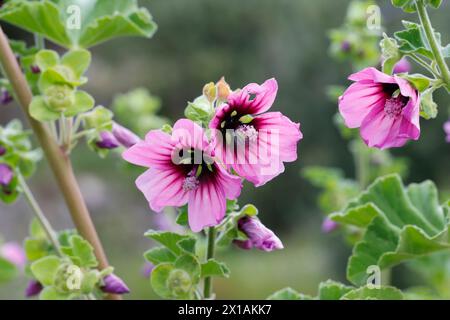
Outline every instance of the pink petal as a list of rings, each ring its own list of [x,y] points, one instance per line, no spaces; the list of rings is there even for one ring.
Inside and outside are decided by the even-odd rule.
[[[188,216],[190,228],[195,232],[198,232],[209,226],[214,226],[220,223],[225,215],[226,209],[226,201],[225,192],[220,184],[218,184],[214,179],[202,180],[198,189],[190,193],[188,204]]]
[[[277,153],[280,155],[280,160],[286,162],[294,162],[297,158],[297,143],[304,137],[300,129],[300,124],[292,122],[291,120],[279,112],[270,112],[256,116],[253,122],[255,126],[258,130],[265,130],[269,132],[279,133],[278,146],[279,149]]]
[[[164,168],[172,163],[171,158],[174,147],[174,143],[171,139],[170,135],[159,130],[153,130],[148,133],[144,141],[140,141],[124,152],[122,156],[125,160],[133,164],[147,167]]]
[[[369,147],[375,147],[383,149],[388,147],[392,142],[393,138],[390,134],[394,125],[399,122],[385,114],[383,106],[377,107],[379,108],[374,108],[364,120],[361,126],[361,136],[365,142]]]
[[[229,105],[235,106],[239,106],[239,111],[245,114],[259,114],[264,112],[268,110],[272,105],[276,97],[278,86],[277,82],[273,77],[265,82],[261,85],[254,83],[249,84],[239,91],[234,92],[228,97],[228,101]]]
[[[233,200],[238,198],[241,192],[242,187],[243,187],[242,183],[242,179],[238,176],[232,175],[225,170],[220,165],[216,164],[215,166],[216,172],[216,176],[215,178],[218,184],[222,187],[225,192],[225,195],[227,199]]]
[[[186,204],[188,200],[188,194],[183,188],[184,176],[182,172],[175,167],[162,170],[157,169],[152,167],[137,178],[136,182],[136,186],[145,196],[152,210],[159,212],[165,207],[170,206],[180,207]]]
[[[367,83],[371,82],[380,83],[396,83],[396,81],[393,76],[388,75],[372,67],[370,67],[362,70],[349,76],[348,79],[354,81],[363,81]]]
[[[174,140],[178,141],[182,147],[189,148],[194,148],[200,150],[204,150],[209,144],[208,140],[203,130],[199,125],[188,119],[179,119],[175,124],[173,128],[172,136]]]
[[[366,83],[361,83],[357,82],[350,86],[339,99],[339,110],[344,119],[345,124],[350,128],[356,128],[360,126],[363,120],[377,103],[386,99],[386,97],[380,84]]]

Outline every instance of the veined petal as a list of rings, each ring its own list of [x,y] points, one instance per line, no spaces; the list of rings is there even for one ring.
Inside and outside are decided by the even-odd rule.
[[[175,166],[174,168],[161,170],[155,168],[151,168],[141,175],[140,175],[136,181],[137,188],[142,192],[149,203],[152,210],[159,212],[165,207],[170,206],[174,206],[178,207],[186,204],[188,200],[188,192],[184,191],[183,188],[184,177],[181,171],[180,172]]]
[[[261,85],[254,83],[249,84],[239,91],[234,92],[228,97],[228,101],[229,105],[239,107],[239,111],[244,114],[251,114],[253,115],[262,113],[268,110],[272,105],[275,99],[278,90],[278,86],[277,82],[273,77],[265,82]]]
[[[396,83],[396,81],[394,77],[386,74],[372,67],[370,67],[362,70],[349,76],[348,79],[350,80],[360,82],[358,81],[363,81],[367,83],[369,82],[384,83]]]
[[[214,226],[220,223],[225,215],[226,209],[226,199],[225,192],[220,184],[216,183],[215,179],[207,179],[201,181],[200,185],[196,190],[191,192],[189,196],[188,207],[188,218],[190,227],[194,232],[198,232],[209,226]]]
[[[172,137],[174,140],[180,143],[182,147],[187,148],[194,148],[200,150],[204,150],[208,147],[209,143],[203,129],[199,125],[192,121],[188,119],[179,119],[175,124],[173,128]]]
[[[163,168],[171,164],[171,160],[172,152],[174,148],[174,144],[170,136],[170,135],[159,130],[153,130],[148,133],[144,141],[140,141],[125,151],[122,156],[125,160],[136,165],[147,167]]]

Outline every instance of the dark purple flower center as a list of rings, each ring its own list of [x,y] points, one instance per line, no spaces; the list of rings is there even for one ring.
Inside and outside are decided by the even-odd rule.
[[[399,86],[396,84],[383,84],[383,90],[386,94],[387,97],[385,101],[384,110],[385,114],[391,118],[395,118],[401,115],[403,108],[408,104],[409,98],[402,95],[400,92]]]
[[[183,191],[191,191],[197,189],[203,179],[208,179],[214,172],[213,160],[210,155],[201,150],[192,148],[190,149],[182,149],[178,150],[178,159],[174,162],[180,169],[185,177],[183,183]]]

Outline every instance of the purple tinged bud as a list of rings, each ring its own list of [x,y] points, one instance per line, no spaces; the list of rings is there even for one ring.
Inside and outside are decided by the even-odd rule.
[[[238,246],[245,249],[250,249],[250,245],[256,248],[267,252],[272,251],[278,249],[284,249],[283,245],[281,241],[271,230],[264,226],[258,218],[257,218],[247,216],[240,219],[238,223],[238,227],[241,231],[247,235],[248,239],[247,241],[238,242]]]
[[[106,276],[103,280],[104,284],[101,288],[102,291],[106,293],[117,294],[125,294],[130,292],[129,288],[127,286],[122,279],[121,279],[117,276],[113,274],[111,274]]]
[[[5,147],[0,145],[0,156],[1,156],[5,155],[7,150],[6,149]]]
[[[43,287],[41,283],[35,280],[30,280],[25,290],[25,296],[28,298],[30,298],[39,294],[43,289]]]
[[[0,164],[0,185],[4,187],[8,186],[13,178],[13,172],[10,166],[6,164]]]
[[[97,141],[96,144],[98,148],[103,149],[114,149],[118,147],[119,145],[119,143],[115,137],[111,132],[108,131],[104,131],[100,133],[100,140]]]
[[[8,242],[10,243],[5,243],[0,249],[0,256],[14,264],[17,268],[22,269],[25,267],[27,260],[26,255],[22,247],[17,243],[13,242]]]
[[[401,73],[406,73],[410,71],[411,69],[411,65],[409,61],[405,58],[404,57],[399,61],[398,61],[394,67],[393,72],[394,74]]]
[[[249,250],[252,249],[253,245],[251,240],[247,240],[243,241],[244,240],[235,240],[232,242],[240,248],[245,250]]]
[[[33,74],[37,74],[41,73],[41,68],[40,70],[39,66],[35,65],[32,65],[30,68],[30,69]]]
[[[450,118],[446,123],[445,121],[443,128],[446,134],[446,142],[449,143],[450,143]]]
[[[116,123],[114,123],[112,132],[117,141],[123,146],[127,148],[130,148],[141,140],[138,136],[128,129]]]
[[[3,88],[0,93],[0,104],[5,105],[6,105],[12,102],[13,100],[13,98],[9,92],[9,91]]]
[[[346,53],[350,51],[351,49],[351,45],[349,41],[345,40],[341,43],[341,50]]]
[[[340,225],[336,222],[327,217],[323,220],[322,227],[322,232],[325,233],[330,233],[336,230],[339,226]]]

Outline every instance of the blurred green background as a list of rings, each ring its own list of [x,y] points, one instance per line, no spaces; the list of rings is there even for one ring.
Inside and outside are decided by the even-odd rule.
[[[270,183],[257,189],[246,183],[240,204],[253,203],[259,208],[262,221],[277,233],[285,245],[286,250],[270,253],[234,249],[218,254],[229,264],[232,274],[230,279],[217,281],[215,287],[218,298],[255,299],[265,298],[275,290],[290,286],[301,292],[314,294],[319,282],[329,278],[345,281],[345,268],[350,249],[338,234],[324,235],[320,229],[323,215],[316,205],[317,190],[300,176],[300,170],[307,165],[321,165],[339,167],[350,177],[354,176],[353,160],[345,142],[331,121],[338,104],[329,101],[324,91],[331,84],[347,84],[345,79],[351,71],[349,65],[337,63],[329,57],[327,31],[342,24],[348,4],[347,0],[188,0],[153,0],[139,2],[148,7],[160,29],[152,39],[123,38],[93,48],[93,64],[88,74],[90,83],[84,88],[97,99],[97,104],[110,105],[115,95],[139,87],[147,88],[162,101],[161,115],[173,120],[182,117],[186,103],[199,95],[204,84],[224,76],[233,89],[251,82],[262,82],[271,77],[278,79],[279,91],[273,109],[284,113],[300,124],[305,138],[300,142],[298,162],[286,165],[286,172]],[[134,180],[140,172],[125,167],[116,153],[103,160],[85,147],[79,146],[74,153],[73,160],[77,176],[111,263],[116,267],[116,272],[130,285],[133,299],[155,299],[149,283],[140,273],[144,262],[141,254],[154,244],[142,236],[144,232],[158,223],[143,197],[134,186]],[[433,179],[441,189],[450,189],[450,145],[445,143],[442,125],[448,116],[449,98],[440,90],[436,99],[441,108],[439,117],[432,121],[422,121],[422,139],[394,152],[395,156],[409,157],[410,165],[409,182]],[[69,216],[46,164],[42,162],[31,182],[32,188],[52,223],[59,229],[72,227]],[[20,201],[12,206],[0,205],[0,232],[7,241],[21,241],[26,235],[31,214],[24,202]],[[402,19],[417,19],[391,7],[390,1],[378,1],[383,14],[382,23],[389,34],[400,27]],[[441,9],[430,13],[434,26],[443,32],[443,42],[449,43],[450,7],[447,1]],[[23,298],[24,279],[0,287],[0,299]],[[22,116],[17,107],[13,105],[2,108],[0,119],[4,125],[9,119]],[[394,283],[400,286],[421,281],[413,275],[404,275],[401,268]],[[12,38],[29,39],[28,35],[1,23]]]

